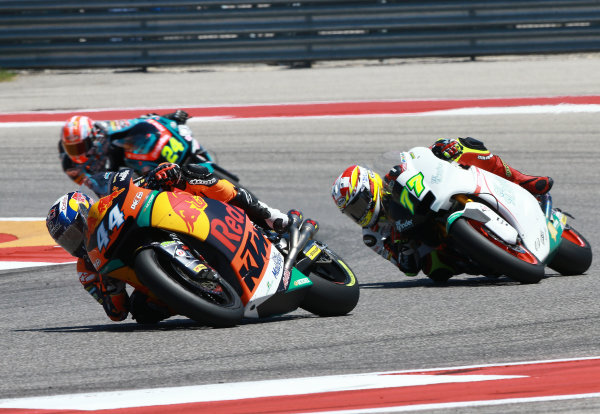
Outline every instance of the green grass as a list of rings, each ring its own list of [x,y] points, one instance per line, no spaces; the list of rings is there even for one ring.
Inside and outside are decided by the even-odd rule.
[[[13,79],[16,75],[16,73],[12,72],[2,69],[0,69],[0,82],[9,81]]]

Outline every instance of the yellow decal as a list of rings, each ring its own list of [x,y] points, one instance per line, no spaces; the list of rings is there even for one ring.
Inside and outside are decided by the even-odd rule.
[[[554,226],[549,222],[547,223],[547,227],[549,231],[550,236],[552,237],[555,242],[558,233]]]
[[[313,245],[306,254],[306,255],[311,261],[314,260],[321,251],[321,250],[317,245]]]
[[[166,160],[172,163],[176,163],[179,158],[180,153],[186,148],[176,138],[172,137],[169,141],[169,144],[162,148],[161,154]]]
[[[194,235],[201,240],[205,240],[210,231],[210,224],[204,210],[207,206],[206,202],[200,197],[194,196],[188,193],[180,192],[182,193],[163,192],[158,195],[153,207],[151,221],[151,226]]]
[[[418,173],[418,174],[410,178],[407,182],[406,187],[408,187],[419,199],[421,195],[425,188],[423,181],[424,178],[422,173]]]
[[[409,193],[406,187],[404,187],[400,196],[400,201],[399,199],[400,204],[409,210],[414,216],[414,205],[410,199]]]
[[[193,268],[194,272],[197,273],[201,271],[202,270],[207,269],[207,266],[203,264],[199,264]]]
[[[338,259],[338,263],[345,269],[347,273],[350,277],[350,282],[345,285],[348,286],[352,286],[357,282],[353,273],[349,268],[343,261],[339,260]]]

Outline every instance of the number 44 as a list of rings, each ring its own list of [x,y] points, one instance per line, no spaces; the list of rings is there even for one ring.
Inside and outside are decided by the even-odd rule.
[[[110,238],[109,233],[112,233],[113,230],[121,227],[124,222],[124,215],[120,208],[117,203],[110,211],[108,215],[108,232],[104,226],[105,222],[104,219],[98,227],[97,232],[97,244],[100,251],[107,247],[110,242]]]

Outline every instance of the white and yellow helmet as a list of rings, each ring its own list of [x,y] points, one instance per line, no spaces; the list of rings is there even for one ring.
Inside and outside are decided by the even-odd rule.
[[[332,198],[341,212],[349,217],[362,227],[369,227],[375,224],[381,209],[382,179],[377,173],[367,168],[356,165],[352,165],[345,170],[335,181],[332,187]]]

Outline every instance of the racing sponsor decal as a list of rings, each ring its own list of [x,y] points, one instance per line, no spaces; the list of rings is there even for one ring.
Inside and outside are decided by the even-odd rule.
[[[227,214],[223,219],[219,218],[215,218],[211,220],[211,227],[210,234],[216,238],[229,252],[234,253],[238,251],[244,234],[244,230],[245,216],[241,210],[236,207],[229,205],[225,207]]]
[[[431,183],[436,184],[440,184],[438,183],[442,182],[444,169],[444,165],[440,162],[438,162],[436,169],[435,175],[433,175],[430,179]]]
[[[85,284],[95,281],[97,276],[96,275],[95,273],[85,272],[78,272],[79,276],[80,283]]]
[[[96,204],[98,212],[98,216],[101,217],[108,209],[112,204],[114,199],[116,199],[125,189],[126,188],[121,188],[121,189],[114,191],[110,194],[100,199]]]
[[[293,285],[296,287],[297,287],[312,283],[308,277],[304,277],[294,281]]]
[[[316,244],[312,244],[314,245],[304,254],[312,261],[316,258],[321,251],[321,250]]]
[[[134,198],[134,200],[131,205],[130,207],[132,210],[136,210],[135,209],[141,200],[143,196],[144,192],[143,191],[139,191]]]
[[[124,170],[117,174],[117,176],[119,181],[121,182],[125,181],[128,177],[129,175],[131,170]]]
[[[267,241],[254,227],[251,221],[247,219],[243,211],[237,207],[231,205],[218,203],[222,206],[225,214],[212,218],[210,222],[210,233],[208,237],[211,243],[223,247],[222,251],[231,260],[232,266],[243,280],[244,298],[249,299],[256,288],[258,282],[264,274],[267,269],[270,246]]]
[[[211,186],[215,184],[218,180],[216,177],[213,177],[209,179],[192,179],[188,181],[189,184],[194,185],[200,185]]]
[[[201,264],[196,265],[193,269],[194,272],[197,273],[198,273],[203,270],[207,269],[207,266],[205,264],[199,263]]]
[[[410,220],[399,220],[395,222],[396,231],[397,230],[401,233],[405,231],[414,227],[414,224],[412,219],[408,219]]]
[[[271,258],[272,266],[272,275],[276,277],[278,277],[281,271],[282,266],[284,261],[282,256],[280,255],[275,255]]]
[[[186,193],[182,193],[166,192],[169,202],[173,209],[173,212],[179,216],[183,220],[187,227],[188,232],[193,233],[197,220],[203,213],[207,206],[206,201],[200,197],[193,197]]]
[[[266,239],[256,231],[256,230],[248,221],[247,226],[248,233],[246,242],[236,256],[236,260],[234,261],[234,265],[239,266],[239,273],[249,291],[253,292],[265,269],[267,264],[268,251],[268,247]]]

